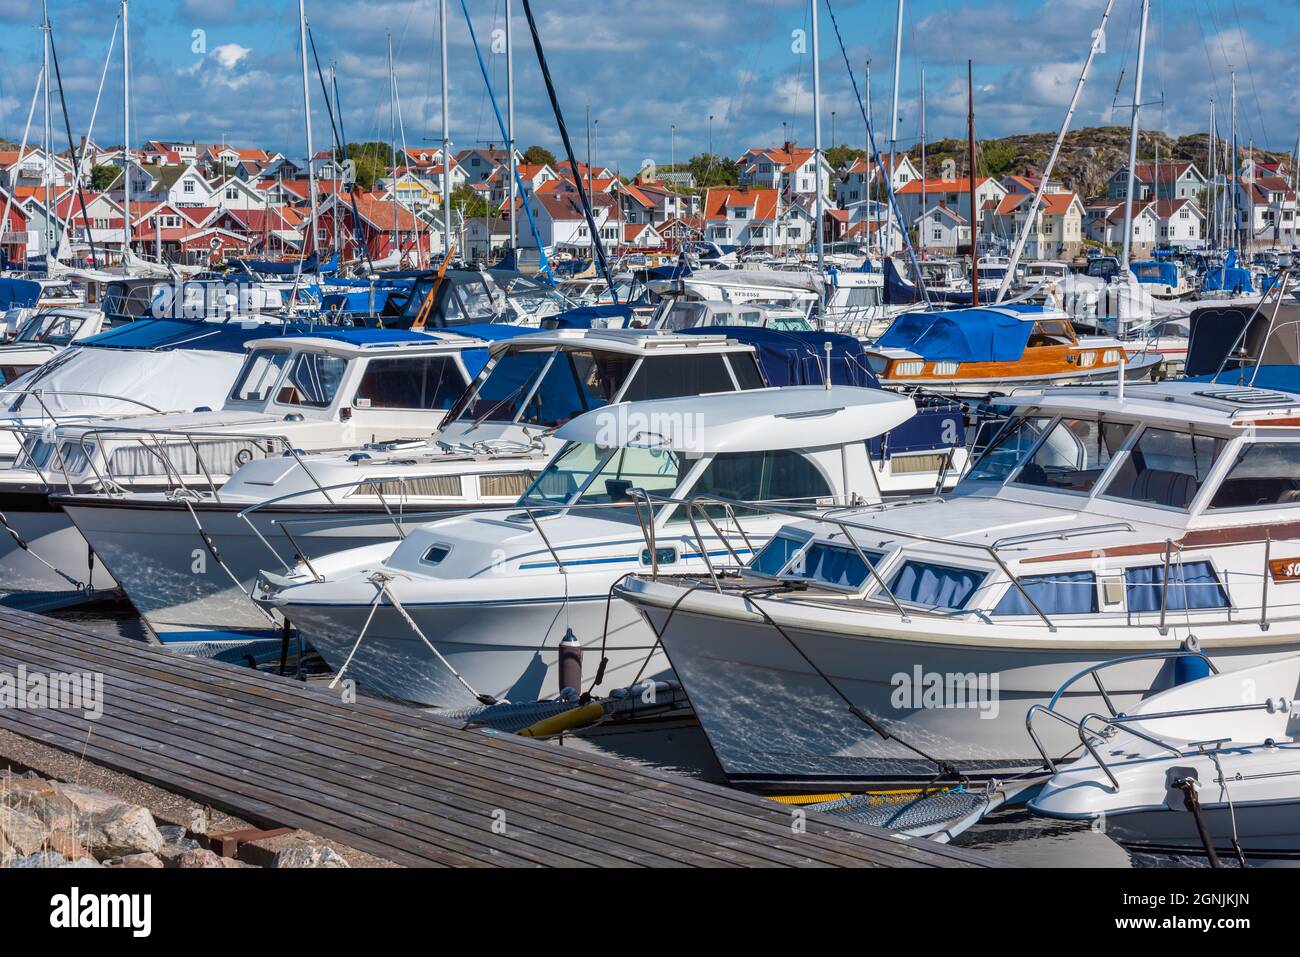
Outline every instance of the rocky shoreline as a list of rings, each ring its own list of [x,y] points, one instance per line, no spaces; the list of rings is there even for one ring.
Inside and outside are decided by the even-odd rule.
[[[149,809],[93,787],[46,778],[31,772],[19,775],[7,771],[0,775],[0,868],[238,868],[260,866],[232,857],[223,857],[206,846],[206,836],[175,824],[158,824]],[[348,867],[347,861],[331,847],[320,844],[292,844],[264,854],[265,866],[277,868]]]

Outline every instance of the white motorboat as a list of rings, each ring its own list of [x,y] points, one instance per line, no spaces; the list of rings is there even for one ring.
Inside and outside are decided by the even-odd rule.
[[[288,619],[333,668],[370,692],[431,705],[458,707],[484,696],[530,701],[558,691],[560,647],[568,635],[599,665],[582,690],[617,687],[664,675],[668,665],[650,632],[630,607],[611,599],[611,586],[631,572],[658,567],[705,573],[709,562],[729,554],[742,561],[779,526],[781,519],[726,507],[694,514],[681,503],[697,495],[830,507],[880,499],[865,440],[903,423],[914,411],[912,400],[879,390],[803,386],[722,395],[622,403],[582,415],[557,430],[565,444],[513,509],[441,520],[411,531],[402,542],[342,552],[286,575],[264,573],[256,597]],[[725,531],[741,534],[735,543],[724,542]]]
[[[616,594],[635,605],[655,629],[727,775],[741,782],[865,783],[932,778],[936,773],[1001,774],[1038,765],[1023,731],[1023,714],[1078,670],[1121,656],[1175,650],[1193,637],[1222,670],[1238,669],[1300,650],[1300,622],[1292,582],[1300,581],[1300,395],[1188,381],[1105,389],[1076,387],[1005,400],[1017,413],[949,497],[888,508],[862,508],[789,523],[743,571],[716,579],[639,574],[616,587]],[[1109,698],[1123,710],[1168,683],[1168,667],[1141,659],[1117,668]],[[1078,745],[1077,737],[1049,727],[1043,739],[1056,756]],[[1092,687],[1081,687],[1071,700],[1095,711],[1104,703]]]
[[[450,333],[322,328],[314,332],[243,341],[247,354],[239,373],[226,379],[222,400],[210,408],[59,423],[27,429],[20,455],[9,469],[0,471],[0,499],[5,534],[0,537],[0,578],[8,590],[44,592],[113,587],[113,579],[59,506],[49,501],[49,493],[160,491],[184,501],[196,498],[196,488],[211,492],[243,463],[274,456],[286,467],[305,450],[350,449],[366,442],[386,441],[426,430],[430,411],[445,411],[459,398],[486,357],[487,341]],[[217,363],[189,350],[179,354],[215,368],[200,368],[210,387],[229,367],[224,354]],[[114,376],[133,366],[128,352],[106,371]],[[172,383],[172,395],[188,395],[185,382]],[[53,362],[31,375],[38,378]]]
[[[1300,721],[1295,706],[1300,683],[1300,657],[1290,656],[1230,672],[1209,675],[1151,696],[1121,714],[1104,712],[1066,718],[1088,750],[1079,760],[1060,768],[1028,805],[1032,811],[1055,819],[1092,821],[1096,828],[1131,850],[1164,855],[1210,855],[1240,862],[1300,863]],[[1029,715],[1031,732],[1057,717],[1061,699],[1078,680],[1103,680],[1104,669],[1092,669],[1060,690],[1051,705]]]
[[[61,307],[41,311],[26,321],[13,341],[0,346],[0,382],[9,383],[43,364],[73,344],[97,335],[110,327],[110,321],[103,311],[96,309]]]
[[[65,307],[75,308],[83,305],[84,301],[81,293],[67,279],[55,278],[30,279],[23,277],[0,277],[0,302],[6,306],[0,314],[0,341],[12,340],[24,324],[33,316],[46,309]]]
[[[242,465],[224,485],[192,483],[184,496],[162,488],[116,489],[53,497],[126,592],[157,638],[165,642],[254,638],[280,626],[247,597],[260,569],[284,567],[296,556],[314,562],[338,550],[385,542],[394,544],[411,529],[441,514],[515,502],[562,444],[551,433],[574,415],[627,399],[660,398],[760,388],[764,385],[753,348],[722,335],[671,335],[666,333],[557,330],[522,335],[492,343],[490,363],[448,414],[422,415],[402,434],[421,438],[371,443],[357,451],[297,455],[292,458],[257,458]]]

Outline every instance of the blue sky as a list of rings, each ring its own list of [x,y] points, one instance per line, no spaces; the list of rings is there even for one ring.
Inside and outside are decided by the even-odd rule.
[[[588,104],[597,123],[596,159],[631,174],[645,157],[668,163],[673,123],[679,160],[707,148],[711,113],[714,151],[737,156],[749,146],[780,142],[784,127],[801,142],[811,144],[811,44],[797,42],[808,25],[808,0],[536,0],[534,7],[576,149],[584,151],[583,116]],[[179,138],[273,148],[300,155],[304,143],[295,0],[131,0],[133,140]],[[965,135],[965,59],[975,59],[977,127],[982,137],[1057,128],[1106,0],[908,0],[904,15],[899,141],[911,144],[918,136],[917,77],[925,66],[929,138]],[[1293,92],[1300,88],[1300,4],[1293,0],[1253,5],[1236,0],[1153,0],[1143,124],[1185,134],[1207,128],[1210,98],[1218,99],[1221,128],[1226,128],[1229,69],[1237,69],[1241,141],[1290,150],[1300,118]],[[392,32],[406,141],[411,147],[440,136],[434,0],[308,0],[307,9],[323,63],[337,62],[348,139],[388,138],[387,36]],[[87,126],[118,7],[116,0],[49,0],[75,134]],[[0,0],[0,135],[20,137],[40,56],[40,0]],[[1134,73],[1137,0],[1116,0],[1105,43],[1074,126],[1127,122]],[[895,0],[832,0],[859,83],[870,56],[878,137],[887,136]],[[449,0],[452,139],[458,148],[499,139],[458,0]],[[519,2],[514,1],[517,141],[561,150]],[[864,129],[824,4],[820,9],[824,138],[829,146],[832,109],[837,142],[861,143]],[[499,96],[504,97],[505,57],[487,52],[493,31],[503,28],[504,0],[468,0]],[[121,43],[118,39],[95,130],[99,143],[121,140]],[[328,144],[327,120],[312,73],[316,144]]]

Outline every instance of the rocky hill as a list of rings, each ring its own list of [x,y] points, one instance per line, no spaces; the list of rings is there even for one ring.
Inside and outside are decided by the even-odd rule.
[[[1128,127],[1112,126],[1081,129],[1068,133],[1052,176],[1086,199],[1104,193],[1107,176],[1127,163],[1129,135]],[[1056,137],[1056,133],[1042,132],[979,141],[978,164],[983,175],[1037,175],[1045,166]],[[1191,161],[1205,174],[1207,166],[1208,133],[1199,133],[1176,137],[1157,131],[1143,131],[1139,138],[1138,159],[1149,162],[1154,158],[1158,145],[1160,161]],[[964,140],[946,139],[926,145],[927,172],[933,177],[946,159],[955,162],[959,175],[965,172],[967,164],[967,147]],[[1289,160],[1286,154],[1255,149],[1255,155],[1266,160]],[[919,166],[921,149],[918,145],[908,152]]]

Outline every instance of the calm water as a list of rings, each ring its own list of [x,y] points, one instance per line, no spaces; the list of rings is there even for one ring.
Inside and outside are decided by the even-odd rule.
[[[1197,867],[1201,862],[1194,860],[1147,859],[1131,855],[1105,836],[1090,829],[1087,823],[1063,822],[1037,817],[1022,809],[1007,809],[991,815],[957,839],[956,845],[984,851],[1011,865],[1030,867],[1134,867],[1167,866],[1171,863]],[[603,727],[592,733],[564,738],[562,746],[608,755],[650,768],[690,775],[705,780],[721,782],[721,774],[699,725],[692,719],[665,721],[651,731]],[[54,613],[51,617],[75,623],[99,634],[145,640],[145,628],[127,603],[116,603]]]

